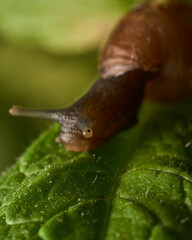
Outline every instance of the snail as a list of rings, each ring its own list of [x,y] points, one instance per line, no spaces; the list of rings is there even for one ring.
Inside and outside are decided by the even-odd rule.
[[[99,59],[99,67],[100,77],[83,97],[73,104],[65,109],[51,110],[36,110],[15,106],[9,110],[12,115],[35,117],[47,119],[61,123],[61,131],[57,141],[63,143],[68,150],[85,152],[95,148],[104,144],[116,134],[125,129],[130,128],[137,123],[137,114],[143,99],[148,99],[156,102],[169,103],[181,100],[192,95],[192,10],[187,3],[177,0],[157,1],[149,1],[137,7],[123,17],[116,26],[102,50]]]

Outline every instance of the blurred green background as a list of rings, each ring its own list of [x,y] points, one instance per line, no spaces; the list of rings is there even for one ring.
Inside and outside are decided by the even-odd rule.
[[[82,95],[90,86],[97,76],[97,61],[99,50],[104,42],[115,23],[128,9],[139,2],[139,0],[77,0],[69,1],[57,0],[53,1],[49,0],[4,0],[0,2],[0,108],[1,112],[0,125],[0,170],[4,170],[14,162],[37,136],[51,124],[47,121],[34,119],[13,117],[8,114],[8,110],[13,104],[27,107],[42,108],[58,108],[67,106]]]

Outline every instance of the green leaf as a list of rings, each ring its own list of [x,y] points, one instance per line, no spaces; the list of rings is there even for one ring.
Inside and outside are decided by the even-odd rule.
[[[52,240],[71,239],[96,240],[101,239],[112,240],[120,239],[143,240],[147,239],[154,240],[160,240],[191,239],[192,232],[192,132],[191,101],[187,101],[178,105],[166,106],[144,104],[140,114],[140,120],[137,126],[116,136],[109,144],[93,152],[87,153],[76,153],[66,151],[64,147],[55,142],[55,138],[58,134],[60,128],[57,124],[41,135],[23,155],[17,163],[0,178],[0,200],[1,204],[0,221],[0,239],[37,239]]]

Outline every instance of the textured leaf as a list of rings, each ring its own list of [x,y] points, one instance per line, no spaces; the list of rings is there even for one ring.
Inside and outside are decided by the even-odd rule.
[[[23,155],[20,159],[0,180],[0,200],[1,204],[0,221],[0,239],[42,239],[46,240],[69,239],[97,240],[102,239],[110,240],[117,239],[146,240],[144,239],[156,240],[191,239],[192,233],[192,119],[190,111],[192,102],[189,101],[179,105],[167,107],[146,104],[141,112],[139,124],[134,128],[121,134],[113,139],[110,143],[94,152],[88,153],[76,153],[66,151],[64,147],[54,141],[59,131],[59,126],[55,125],[41,136]]]

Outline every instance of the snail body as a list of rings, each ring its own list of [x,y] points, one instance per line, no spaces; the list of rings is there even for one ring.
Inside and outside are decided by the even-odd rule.
[[[154,74],[152,81],[147,81],[145,92],[145,98],[155,101],[162,102],[173,102],[184,98],[191,95],[192,91],[192,51],[191,47],[192,37],[192,9],[184,1],[170,0],[170,4],[168,0],[164,3],[155,5],[156,1],[151,1],[144,4],[125,16],[118,24],[101,53],[99,64],[102,77],[117,76],[127,71],[131,71],[135,69],[140,69],[146,72],[153,72]]]
[[[118,24],[112,33],[102,51],[99,60],[99,65],[100,77],[83,97],[69,107],[64,109],[52,110],[35,110],[14,106],[10,110],[11,115],[18,115],[36,117],[48,119],[56,121],[61,124],[61,131],[57,141],[62,142],[68,150],[77,151],[88,151],[105,143],[113,136],[121,130],[132,127],[137,121],[137,113],[143,98],[161,102],[172,102],[180,100],[192,95],[192,52],[191,48],[192,36],[192,9],[185,3],[181,1],[155,4],[155,1],[150,1],[142,5],[126,15]]]

